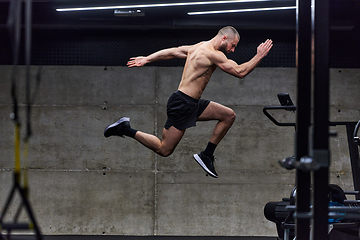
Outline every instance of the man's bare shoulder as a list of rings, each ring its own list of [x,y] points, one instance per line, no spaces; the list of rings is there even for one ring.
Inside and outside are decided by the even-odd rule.
[[[209,41],[202,41],[204,42],[199,42],[199,43],[192,46],[189,50],[190,53],[194,53],[197,55],[203,55],[207,57],[210,57],[214,55],[221,54],[222,52],[215,49],[214,48],[210,43]]]
[[[189,52],[193,52],[197,50],[199,48],[205,44],[203,43],[207,43],[205,41],[201,41],[203,42],[200,42],[191,46],[189,50]]]
[[[208,42],[203,42],[203,44],[199,45],[196,51],[199,54],[197,55],[202,55],[202,56],[207,58],[212,64],[216,64],[220,61],[226,61],[227,59],[226,55],[223,52],[216,49]]]

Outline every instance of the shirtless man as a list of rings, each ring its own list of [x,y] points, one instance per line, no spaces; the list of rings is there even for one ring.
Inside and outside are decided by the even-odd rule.
[[[217,67],[227,73],[239,78],[243,78],[252,71],[258,65],[262,58],[266,56],[272,47],[272,41],[268,39],[257,47],[257,54],[249,61],[240,65],[226,57],[226,54],[234,51],[240,39],[240,36],[234,27],[229,26],[221,29],[215,37],[208,41],[201,42],[190,46],[183,46],[166,49],[161,50],[145,57],[141,56],[132,58],[127,63],[128,67],[141,67],[148,63],[160,60],[165,60],[175,58],[182,58],[186,60],[181,80],[177,91],[170,96],[167,105],[167,114],[168,118],[163,130],[161,139],[153,135],[132,129],[130,126],[129,118],[125,117],[121,118],[116,122],[105,128],[104,137],[115,136],[128,136],[134,138],[142,144],[160,155],[165,157],[171,155],[183,136],[187,128],[195,126],[197,121],[217,120],[218,121],[213,131],[206,149],[198,154],[194,154],[194,158],[207,173],[214,178],[218,177],[213,164],[214,158],[213,154],[217,145],[220,142],[234,122],[236,116],[233,110],[220,104],[200,98],[209,81],[212,74]]]

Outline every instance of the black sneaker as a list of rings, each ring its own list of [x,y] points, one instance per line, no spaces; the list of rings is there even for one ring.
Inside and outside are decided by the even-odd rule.
[[[218,176],[215,170],[215,168],[213,164],[214,160],[214,156],[209,157],[203,154],[203,152],[198,153],[200,154],[194,154],[193,156],[194,158],[201,167],[211,176],[215,178],[218,178]]]
[[[105,137],[116,136],[124,137],[122,131],[124,127],[129,127],[130,129],[130,122],[129,124],[130,118],[126,117],[123,117],[119,119],[119,120],[105,128],[104,133],[104,135]]]

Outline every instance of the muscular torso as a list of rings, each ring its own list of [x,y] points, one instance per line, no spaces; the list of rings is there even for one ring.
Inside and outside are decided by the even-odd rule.
[[[208,57],[209,52],[214,51],[208,42],[202,42],[193,46],[189,49],[185,65],[183,72],[181,81],[178,89],[184,93],[196,99],[200,98],[206,86],[209,81],[212,74],[216,70],[216,65],[211,62]]]

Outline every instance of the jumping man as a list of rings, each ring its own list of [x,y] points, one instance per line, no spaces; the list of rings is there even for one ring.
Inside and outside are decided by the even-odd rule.
[[[190,46],[182,46],[171,48],[161,50],[145,57],[141,56],[132,58],[127,62],[128,67],[141,67],[148,63],[160,60],[165,60],[175,58],[181,58],[186,60],[181,80],[177,91],[170,96],[167,105],[167,118],[162,134],[162,139],[150,134],[145,133],[131,128],[129,118],[123,117],[116,122],[105,128],[104,137],[115,136],[125,136],[132,137],[145,146],[160,155],[166,157],[173,153],[174,150],[184,134],[186,129],[195,126],[197,121],[203,121],[216,120],[218,121],[213,131],[207,146],[205,150],[197,154],[194,154],[194,158],[209,175],[216,178],[218,177],[213,162],[215,149],[232,125],[236,116],[233,110],[218,103],[201,99],[201,96],[209,81],[212,74],[217,67],[229,74],[239,78],[243,78],[253,70],[268,53],[272,47],[272,40],[266,40],[257,47],[257,53],[251,60],[240,65],[226,57],[226,54],[234,51],[240,39],[240,35],[235,28],[228,26],[221,29],[215,37],[208,41],[201,42]]]

